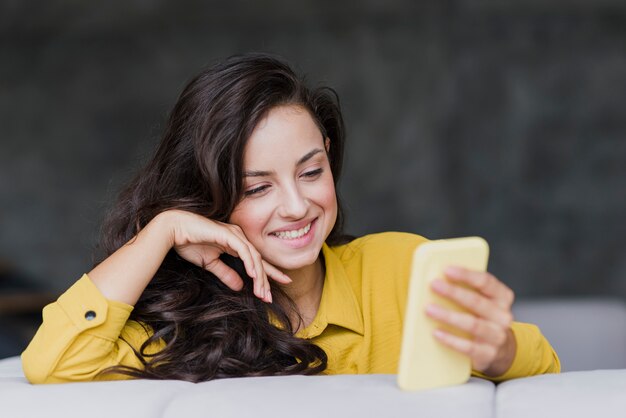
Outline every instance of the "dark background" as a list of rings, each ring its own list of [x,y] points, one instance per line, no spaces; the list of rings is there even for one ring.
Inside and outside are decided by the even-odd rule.
[[[27,287],[59,294],[90,268],[100,221],[116,192],[153,150],[167,114],[186,81],[201,68],[233,54],[260,50],[282,55],[314,85],[332,85],[341,96],[348,133],[346,166],[340,189],[348,212],[348,232],[358,234],[398,229],[437,238],[477,234],[486,238],[491,247],[490,270],[516,291],[519,298],[590,296],[626,297],[626,3],[620,0],[407,1],[232,1],[228,2],[135,0],[98,2],[60,1],[32,2],[0,0],[0,270],[9,289]],[[22,346],[32,331],[22,331],[12,352]]]

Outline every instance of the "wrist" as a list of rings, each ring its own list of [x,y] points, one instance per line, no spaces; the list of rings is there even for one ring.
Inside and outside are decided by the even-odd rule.
[[[488,368],[483,373],[488,376],[493,377],[497,377],[502,375],[508,371],[512,365],[516,354],[517,346],[515,336],[511,328],[507,329],[507,337],[496,358]]]
[[[168,251],[174,246],[175,240],[175,234],[176,216],[175,211],[169,209],[168,211],[162,212],[155,216],[146,226],[142,232],[159,242],[164,243],[166,252]]]

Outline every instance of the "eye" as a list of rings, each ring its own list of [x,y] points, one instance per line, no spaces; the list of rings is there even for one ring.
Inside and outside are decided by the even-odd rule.
[[[303,173],[302,175],[303,177],[312,178],[319,176],[323,171],[323,170],[324,169],[320,168],[318,169]]]
[[[261,193],[270,187],[269,185],[264,185],[244,192],[244,196],[249,196],[256,195]]]

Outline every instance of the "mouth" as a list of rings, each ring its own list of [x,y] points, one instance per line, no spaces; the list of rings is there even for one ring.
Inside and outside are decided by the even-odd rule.
[[[271,233],[271,235],[284,240],[296,240],[304,237],[308,235],[311,229],[313,224],[316,222],[317,218],[301,228],[292,230],[283,231],[279,231]]]

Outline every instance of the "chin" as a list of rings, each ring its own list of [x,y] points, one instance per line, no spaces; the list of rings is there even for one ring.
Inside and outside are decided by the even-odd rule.
[[[274,254],[270,257],[263,257],[271,264],[284,271],[291,271],[300,269],[312,265],[318,260],[321,249],[321,245],[317,251],[309,250],[305,253],[297,254]]]

